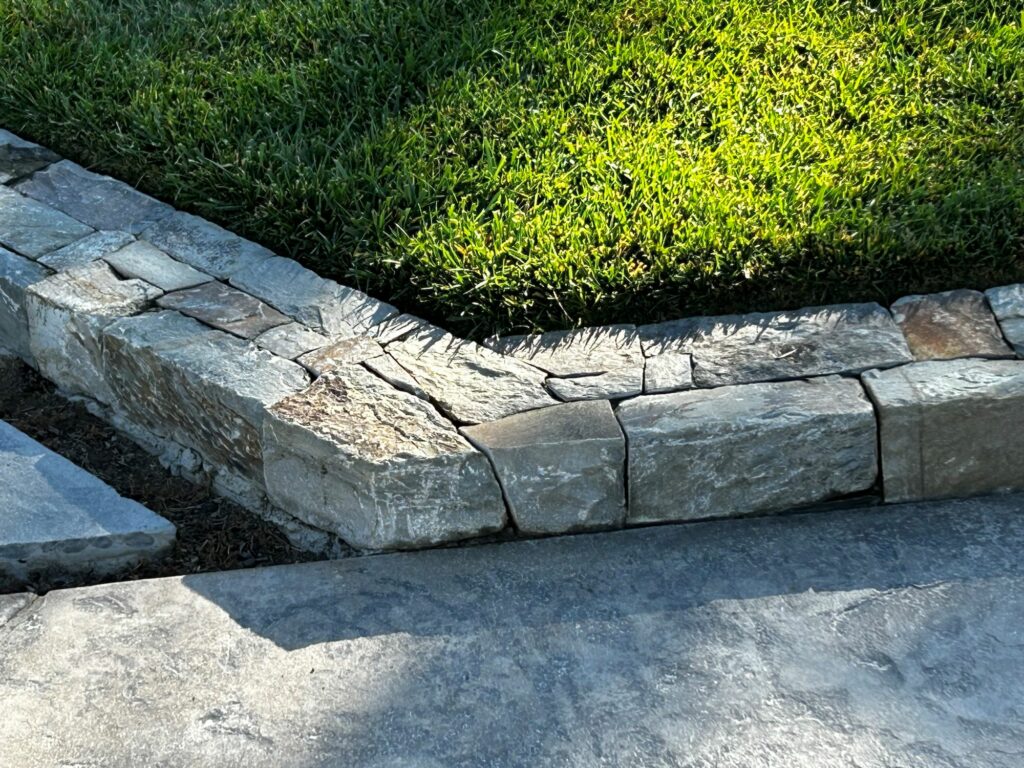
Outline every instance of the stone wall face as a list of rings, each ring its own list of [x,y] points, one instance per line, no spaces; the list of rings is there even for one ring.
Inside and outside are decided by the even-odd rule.
[[[893,502],[1024,488],[1024,285],[906,297],[892,305],[856,304],[767,313],[686,319],[637,328],[627,325],[491,339],[476,345],[247,241],[0,130],[0,166],[0,347],[33,365],[68,394],[79,397],[182,473],[210,478],[214,488],[261,513],[370,549],[414,548],[494,533],[510,526],[523,534],[549,534],[651,523],[779,512],[868,492]]]

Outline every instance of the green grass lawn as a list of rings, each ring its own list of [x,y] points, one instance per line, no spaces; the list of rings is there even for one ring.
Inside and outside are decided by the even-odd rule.
[[[1024,3],[1012,0],[366,0],[5,0],[0,12],[0,124],[252,238],[321,272],[469,334],[614,322],[639,322],[695,314],[867,299],[888,300],[904,293],[1023,280],[1024,272]]]

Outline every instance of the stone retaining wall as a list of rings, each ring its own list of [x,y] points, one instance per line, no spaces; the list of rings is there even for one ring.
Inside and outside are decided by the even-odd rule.
[[[547,534],[645,523],[770,513],[872,492],[891,502],[1024,489],[1024,301],[1024,286],[906,297],[891,308],[862,304],[681,320],[637,327],[625,325],[469,342],[232,234],[0,130],[0,343],[187,475],[208,478],[219,492],[308,536],[323,533],[369,549],[421,547],[498,531],[510,525],[525,533]]]

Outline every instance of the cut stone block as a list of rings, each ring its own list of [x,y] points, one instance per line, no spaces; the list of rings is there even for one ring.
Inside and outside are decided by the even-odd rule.
[[[625,493],[624,478],[626,449],[624,437],[608,401],[590,401],[563,404],[511,416],[495,422],[463,428],[462,433],[490,459],[496,471],[516,526],[526,533],[557,533],[621,525],[625,518]]]
[[[159,249],[145,241],[138,240],[105,256],[104,260],[125,277],[141,279],[167,292],[177,291],[210,282],[214,279],[184,263],[175,260]]]
[[[172,207],[143,194],[124,182],[88,171],[71,161],[62,160],[17,185],[17,190],[70,216],[96,229],[125,231],[137,234],[149,226],[173,214]]]
[[[364,363],[368,360],[381,357],[385,354],[383,349],[375,340],[365,337],[358,336],[344,338],[329,345],[312,351],[299,357],[298,362],[316,377],[342,366]]]
[[[270,329],[290,322],[288,318],[270,306],[249,295],[219,282],[213,282],[165,295],[158,303],[163,308],[172,309],[199,320],[214,328],[248,339],[253,339]]]
[[[117,320],[103,331],[103,359],[107,380],[117,397],[117,406],[128,418],[148,431],[196,451],[215,467],[224,467],[262,485],[262,455],[260,433],[267,408],[281,399],[304,389],[310,380],[302,367],[174,312],[157,312]]]
[[[1002,332],[1019,356],[1024,356],[1024,284],[1016,284],[991,289],[986,291],[985,295],[1001,327]]]
[[[59,156],[49,150],[38,145],[27,141],[5,130],[0,129],[0,184],[5,184],[15,179],[22,177],[60,160]]]
[[[124,247],[135,240],[134,236],[126,232],[105,230],[95,232],[64,247],[40,257],[38,261],[55,270],[60,271],[81,266],[97,260]]]
[[[6,187],[0,186],[0,244],[27,257],[34,259],[92,233],[93,229],[56,210]]]
[[[523,336],[512,336],[488,341],[487,346],[502,354],[514,356],[551,374],[553,378],[548,380],[548,389],[562,400],[621,398],[639,394],[643,388],[644,358],[639,336],[630,324]]]
[[[275,257],[250,266],[232,275],[230,283],[235,286],[265,301],[306,326],[332,336],[350,336],[364,334],[371,328],[399,313],[395,308],[374,299],[359,291],[322,278],[291,259]]]
[[[155,558],[173,545],[176,530],[171,523],[135,502],[123,498],[103,482],[0,420],[0,527],[0,583],[22,584],[33,574],[62,575],[85,572],[105,574],[140,561]]]
[[[331,338],[323,334],[310,330],[300,323],[294,322],[275,327],[263,333],[255,339],[255,343],[262,348],[287,359],[294,360],[308,353],[318,350],[331,344]]]
[[[31,353],[41,373],[68,393],[86,395],[106,404],[113,403],[113,395],[106,383],[102,367],[101,330],[115,319],[143,311],[163,292],[140,280],[120,280],[106,263],[99,261],[59,273],[28,288],[26,299],[26,308],[29,324]]]
[[[0,344],[27,361],[31,361],[28,319],[25,306],[25,293],[29,287],[49,277],[52,273],[48,268],[0,247]]]
[[[216,278],[226,280],[234,273],[273,256],[272,252],[262,246],[242,238],[204,219],[178,211],[143,232],[142,237],[174,258]]]
[[[990,358],[1012,357],[1013,352],[1004,340],[995,318],[983,294],[973,290],[957,290],[937,294],[908,296],[900,299],[891,306],[893,317],[904,333],[915,360],[948,359],[968,357]]]
[[[486,457],[475,449],[425,401],[396,390],[360,366],[349,366],[323,376],[305,391],[272,406],[264,431],[264,459],[267,494],[276,505],[312,525],[335,533],[354,546],[372,549],[418,547],[498,531],[505,525],[506,511],[498,484]]]
[[[624,402],[616,411],[628,441],[629,521],[635,523],[708,518],[780,511],[872,488],[877,475],[877,439],[874,412],[858,381],[831,376],[803,381],[754,384],[640,397]]]
[[[685,390],[693,388],[692,359],[690,354],[676,352],[668,350],[646,359],[644,374],[644,393],[649,394],[662,393]]]
[[[864,383],[879,412],[884,494],[886,501],[902,501],[971,495],[1024,488],[1024,360],[956,360],[923,362],[886,371],[872,371],[863,375]]]
[[[806,308],[798,311],[694,318],[640,327],[645,353],[652,358],[665,352],[692,354],[693,380],[697,386],[708,387],[762,381],[781,380],[840,373],[858,373],[868,369],[888,367],[912,361],[912,356],[902,333],[886,310],[875,303]]]
[[[440,330],[427,330],[389,344],[386,350],[401,366],[411,373],[418,385],[448,417],[464,425],[494,421],[516,413],[558,403],[544,388],[545,376],[542,371],[513,357],[505,356],[474,343],[457,338]]]
[[[425,391],[420,387],[413,376],[403,368],[388,354],[369,358],[361,362],[365,367],[393,386],[402,391],[423,399],[428,400],[429,398]]]
[[[380,343],[385,345],[415,333],[427,330],[433,327],[430,323],[418,317],[408,314],[401,314],[387,319],[369,329],[367,335],[371,336]]]

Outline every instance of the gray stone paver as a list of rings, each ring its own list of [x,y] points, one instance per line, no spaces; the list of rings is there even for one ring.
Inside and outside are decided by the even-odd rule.
[[[1019,356],[1024,356],[1024,284],[1015,284],[989,289],[985,294],[1006,338],[1013,347]]]
[[[906,296],[894,303],[891,308],[895,320],[905,334],[909,346],[916,360],[933,360],[972,357],[985,357],[996,358],[1013,357],[1013,352],[1006,343],[994,316],[983,294],[977,291],[957,290],[936,294]]]
[[[173,543],[176,531],[172,524],[135,502],[122,498],[106,484],[0,420],[0,586],[17,584],[35,572],[50,572],[61,575],[90,571],[103,573],[159,554]]]
[[[0,247],[0,344],[25,359],[30,359],[29,329],[26,308],[26,291],[33,285],[45,279],[52,274],[48,268],[33,261]]]
[[[133,242],[134,236],[126,232],[111,230],[102,230],[94,233],[40,257],[39,262],[55,270],[61,271],[82,266],[97,260]]]
[[[177,211],[142,232],[141,237],[167,253],[175,259],[222,280],[228,279],[232,274],[274,256],[271,251],[197,216]]]
[[[921,362],[885,371],[870,371],[863,376],[864,385],[878,408],[884,494],[888,502],[950,497],[1024,488],[1024,360],[964,360]]]
[[[6,187],[0,186],[0,244],[27,257],[34,259],[92,233],[92,228],[50,207]]]
[[[254,297],[220,282],[209,282],[199,286],[167,294],[158,301],[159,306],[177,311],[201,321],[212,327],[248,339],[253,339],[270,329],[289,323],[289,318]]]
[[[711,317],[698,317],[639,327],[645,354],[652,358],[665,352],[691,354],[693,362],[693,381],[697,386],[706,387],[847,373],[858,373],[868,369],[887,367],[912,361],[912,356],[902,333],[886,310],[876,303],[812,307],[794,311]]]
[[[47,149],[31,142],[25,140],[5,130],[0,129],[0,184],[5,184],[42,168],[49,164],[60,160],[59,156]]]
[[[286,359],[295,360],[304,355],[327,346],[331,344],[331,338],[307,328],[302,324],[293,322],[275,327],[257,336],[255,342],[258,346]]]
[[[495,422],[463,428],[462,433],[490,458],[503,489],[516,527],[526,533],[559,533],[621,525],[625,518],[625,470],[626,448],[624,437],[608,401],[593,400],[562,404],[514,415]]]
[[[331,766],[499,768],[690,765],[694,768],[1019,768],[1024,760],[1024,648],[1020,618],[1024,613],[1024,504],[1020,496],[841,513],[679,526],[118,584],[49,593],[0,632],[0,751],[8,768],[99,763],[109,768],[161,765],[327,768]]]
[[[104,256],[104,260],[122,275],[143,280],[167,292],[175,291],[197,286],[212,281],[212,277],[172,258],[162,251],[146,241],[138,240]]]
[[[121,230],[137,234],[147,227],[171,215],[174,209],[170,206],[143,194],[124,182],[91,172],[68,160],[62,160],[16,185],[17,190],[96,229],[105,230]]]
[[[800,381],[754,384],[640,397],[623,402],[616,411],[628,442],[629,522],[653,522],[777,511],[866,490],[874,484],[877,473],[877,434],[873,410],[858,381],[832,376]]]

